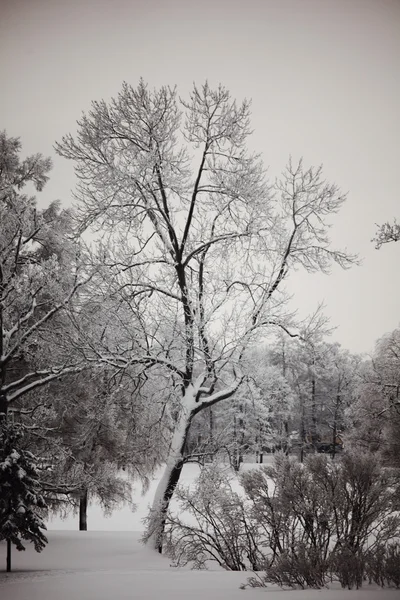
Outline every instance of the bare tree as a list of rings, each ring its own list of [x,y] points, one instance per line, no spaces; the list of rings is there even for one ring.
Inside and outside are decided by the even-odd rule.
[[[240,363],[245,349],[261,336],[265,327],[291,328],[283,283],[291,269],[302,266],[309,272],[328,271],[332,261],[348,268],[356,259],[345,252],[330,249],[327,218],[338,210],[345,199],[336,186],[324,182],[321,169],[307,168],[290,161],[281,179],[273,185],[268,183],[260,157],[249,152],[246,145],[250,132],[248,100],[238,105],[223,86],[213,90],[207,83],[193,89],[187,101],[178,98],[176,90],[166,87],[151,92],[142,80],[135,89],[125,82],[119,95],[108,104],[104,101],[94,102],[90,111],[79,120],[76,138],[68,134],[56,147],[59,154],[74,161],[78,183],[76,195],[82,231],[90,227],[97,232],[93,256],[103,268],[105,289],[132,312],[131,338],[116,354],[104,342],[97,351],[97,358],[107,363],[123,366],[135,364],[166,373],[169,382],[166,395],[175,399],[175,421],[167,464],[156,493],[148,538],[161,552],[164,515],[181,473],[183,452],[191,421],[198,412],[234,395],[243,381]]]

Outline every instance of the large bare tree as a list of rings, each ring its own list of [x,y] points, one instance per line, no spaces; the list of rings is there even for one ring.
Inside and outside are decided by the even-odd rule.
[[[261,336],[265,327],[275,326],[287,330],[291,327],[283,284],[290,270],[302,266],[308,271],[328,271],[332,261],[346,268],[355,258],[330,247],[327,219],[338,210],[345,199],[336,186],[325,182],[320,168],[308,168],[290,161],[280,180],[271,185],[267,180],[261,158],[248,151],[250,105],[247,101],[237,104],[224,87],[194,86],[188,100],[179,99],[176,90],[165,87],[151,91],[142,80],[135,89],[125,82],[118,97],[108,102],[93,102],[91,110],[80,119],[76,136],[68,135],[56,146],[59,154],[74,161],[78,184],[76,193],[82,231],[91,228],[94,232],[93,257],[103,268],[103,288],[132,314],[130,334],[122,344],[104,335],[95,351],[97,359],[121,368],[134,364],[165,375],[165,395],[174,405],[174,428],[165,470],[156,493],[148,538],[161,551],[163,516],[179,479],[183,463],[183,450],[192,418],[200,411],[234,395],[244,379],[239,365],[246,348]]]

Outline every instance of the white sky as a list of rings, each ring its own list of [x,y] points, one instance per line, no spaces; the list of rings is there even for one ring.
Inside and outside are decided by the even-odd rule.
[[[177,84],[183,96],[195,80],[199,85],[207,78],[211,84],[223,83],[237,99],[253,98],[253,148],[261,152],[273,178],[281,171],[290,153],[296,159],[303,155],[306,165],[323,163],[325,176],[349,193],[346,205],[335,220],[331,235],[336,245],[360,253],[364,265],[344,272],[335,267],[331,276],[295,274],[289,285],[301,314],[311,312],[322,299],[332,325],[339,326],[332,338],[353,351],[370,352],[376,339],[399,325],[399,274],[400,244],[389,244],[377,252],[370,241],[375,232],[375,224],[400,217],[398,180],[400,153],[400,0],[0,0],[0,129],[5,128],[9,135],[21,137],[24,153],[40,152],[54,156],[52,145],[73,128],[82,111],[88,109],[92,100],[116,96],[124,79],[135,86],[141,76],[152,86]],[[39,198],[42,205],[56,198],[70,204],[74,180],[72,164],[56,157],[50,182]]]

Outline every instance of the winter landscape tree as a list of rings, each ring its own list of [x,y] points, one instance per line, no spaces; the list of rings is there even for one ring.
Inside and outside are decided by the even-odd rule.
[[[46,507],[38,475],[35,456],[25,447],[23,428],[18,424],[7,422],[5,413],[0,413],[0,541],[7,540],[7,572],[11,571],[11,548],[13,543],[19,551],[25,550],[22,540],[27,540],[33,543],[36,551],[40,552],[45,546],[47,539],[42,530],[46,529],[43,519]]]
[[[384,463],[397,468],[400,466],[400,448],[399,444],[400,436],[400,330],[397,329],[378,340],[375,351],[371,359],[363,364],[355,391],[355,400],[350,412],[353,426],[350,438],[351,442],[362,451],[367,449],[380,454]]]
[[[250,105],[247,101],[237,104],[222,85],[213,91],[208,84],[193,88],[188,101],[179,99],[176,90],[165,87],[151,92],[142,80],[136,89],[125,83],[117,98],[109,102],[94,102],[90,111],[78,123],[77,136],[67,135],[56,147],[59,154],[74,161],[79,183],[76,194],[82,231],[90,228],[98,234],[93,259],[103,266],[104,282],[111,294],[132,313],[131,340],[117,353],[101,349],[97,352],[106,364],[143,365],[146,369],[157,368],[169,382],[167,396],[174,396],[176,404],[174,428],[166,468],[154,500],[152,521],[148,533],[152,543],[161,550],[164,514],[181,473],[183,451],[192,419],[199,412],[234,395],[244,380],[240,365],[245,349],[261,337],[265,327],[290,328],[283,283],[291,270],[301,266],[308,271],[328,271],[332,261],[346,268],[354,262],[354,256],[331,248],[327,231],[329,217],[339,209],[345,199],[336,186],[324,181],[321,168],[306,168],[303,164],[290,161],[282,177],[273,185],[267,181],[261,159],[248,150]]]
[[[44,488],[52,505],[62,511],[72,504],[79,512],[79,530],[86,530],[88,526],[87,520],[88,502],[96,500],[108,515],[121,504],[131,505],[132,480],[140,480],[145,488],[148,483],[148,478],[161,459],[158,453],[162,447],[162,441],[152,400],[149,395],[145,397],[126,370],[117,379],[113,370],[104,369],[100,372],[86,371],[71,375],[47,388],[43,395],[44,402],[50,407],[46,414],[41,413],[41,419],[45,421],[46,436],[40,436],[38,446],[41,450],[42,460],[47,461],[47,468],[42,475]],[[43,425],[38,424],[28,428],[33,440],[36,432],[42,433]],[[52,396],[52,403],[48,402],[48,396]]]
[[[51,161],[37,154],[20,161],[21,144],[17,138],[10,138],[3,131],[0,135],[0,366],[0,402],[7,408],[27,394],[68,373],[81,371],[83,367],[82,357],[67,351],[67,345],[60,332],[61,324],[55,320],[67,311],[73,298],[89,278],[79,260],[78,246],[73,242],[70,212],[61,210],[56,202],[43,210],[38,210],[35,199],[20,190],[32,184],[39,192],[47,182]]]

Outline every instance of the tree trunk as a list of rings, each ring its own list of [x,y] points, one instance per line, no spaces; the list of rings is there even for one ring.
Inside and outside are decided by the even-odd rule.
[[[7,572],[11,572],[11,560],[12,544],[10,539],[7,539],[7,547],[6,566],[6,570]]]
[[[164,473],[157,487],[152,507],[149,515],[147,529],[143,539],[161,553],[167,512],[171,498],[179,481],[184,461],[184,449],[192,419],[200,411],[220,401],[232,396],[238,388],[238,384],[223,391],[217,392],[206,399],[208,403],[199,401],[199,392],[206,378],[206,374],[202,374],[194,382],[189,384],[184,391],[179,412],[172,439]]]
[[[234,414],[233,421],[233,438],[234,442],[233,447],[233,459],[231,462],[231,467],[233,467],[234,471],[238,472],[240,467],[239,458],[239,449],[238,434],[237,421],[236,414]]]
[[[300,462],[303,463],[304,461],[304,449],[306,441],[305,415],[305,407],[304,400],[303,396],[300,397],[301,403],[301,426],[300,439],[301,443],[300,452]]]
[[[334,459],[336,455],[336,449],[337,427],[338,413],[340,401],[341,400],[339,392],[338,393],[336,398],[336,402],[334,416],[334,420],[332,434],[332,450],[331,455],[332,459]]]
[[[289,423],[287,419],[285,419],[283,425],[285,440],[283,443],[283,451],[286,456],[289,455],[290,446],[289,441]]]
[[[244,412],[244,408],[242,403],[240,403],[239,406],[239,421],[240,441],[239,445],[238,468],[238,472],[240,468],[240,466],[244,460],[243,452],[244,448],[245,429]]]
[[[311,427],[311,442],[313,447],[313,451],[316,452],[317,442],[317,427],[316,404],[316,382],[314,373],[313,371],[311,386],[311,420],[312,418]]]
[[[189,398],[185,405],[182,407],[173,436],[167,461],[163,475],[157,487],[153,503],[151,508],[147,530],[145,535],[146,543],[150,543],[159,553],[162,553],[163,539],[163,535],[165,527],[166,516],[171,498],[179,481],[184,462],[183,457],[183,453],[190,425],[195,412]],[[188,390],[185,395],[188,396]]]
[[[79,500],[79,530],[82,531],[86,531],[87,529],[87,518],[88,496],[88,492],[86,488],[82,494]]]

